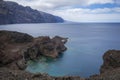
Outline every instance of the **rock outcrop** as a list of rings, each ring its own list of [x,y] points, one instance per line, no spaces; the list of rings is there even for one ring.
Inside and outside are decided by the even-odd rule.
[[[44,56],[55,58],[58,56],[60,56],[58,55],[63,52],[67,49],[64,45],[66,41],[67,43],[67,38],[58,37],[58,36],[55,37],[51,39],[50,37],[46,36],[42,36],[37,38],[33,38],[33,37],[27,34],[23,33],[8,31],[0,31],[0,65],[1,67],[4,66],[8,67],[12,69],[22,69],[22,70],[26,68],[26,62],[31,59],[31,60],[35,60],[37,57]]]
[[[19,70],[11,70],[7,68],[0,68],[0,80],[85,80],[85,79],[78,77],[68,76],[70,77],[54,77],[50,76],[47,74],[39,74],[41,73],[37,74],[34,74],[27,72]]]
[[[36,57],[46,56],[50,57],[55,58],[60,54],[64,52],[67,48],[63,45],[67,42],[67,38],[63,38],[58,36],[51,38],[47,36],[41,36],[37,38],[33,38],[33,37],[27,34],[23,33],[8,31],[0,31],[0,80],[120,80],[120,50],[110,50],[106,52],[103,56],[103,65],[102,65],[100,70],[100,74],[93,75],[88,78],[82,78],[78,76],[69,76],[57,77],[49,76],[48,74],[44,74],[38,73],[40,74],[34,74],[24,71],[24,70],[27,66],[27,61],[31,59],[31,60],[35,60],[38,58]]]
[[[27,6],[28,7],[24,7],[14,2],[8,1],[3,1],[1,0],[0,3],[0,24],[9,24],[24,23],[52,23],[63,22],[65,21],[61,18],[57,16],[52,15],[41,11],[34,10],[31,8]]]
[[[92,76],[88,79],[86,80],[120,80],[120,68],[115,68],[117,69],[113,69],[108,71],[108,70],[103,73],[100,73],[102,74]]]
[[[100,69],[100,74],[98,75],[94,75],[92,76],[88,79],[86,80],[120,80],[120,50],[110,50],[106,52],[105,53],[103,56],[103,64]]]
[[[120,68],[120,50],[110,50],[106,52],[103,57],[104,62],[102,66],[101,67],[100,72],[103,73],[107,71],[108,70],[112,70],[116,68]]]

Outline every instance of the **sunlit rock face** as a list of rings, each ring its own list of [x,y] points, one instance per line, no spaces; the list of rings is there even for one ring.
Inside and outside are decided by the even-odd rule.
[[[31,9],[33,8],[27,7],[23,7],[23,6],[18,4],[14,2],[8,1],[3,1],[1,0],[0,3],[0,24],[9,24],[24,23],[52,23],[63,22],[65,21],[61,18],[57,16],[52,15],[47,13],[35,10]]]

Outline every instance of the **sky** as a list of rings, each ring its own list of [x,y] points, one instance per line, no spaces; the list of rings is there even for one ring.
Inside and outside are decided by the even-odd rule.
[[[30,6],[31,8],[46,12],[59,16],[68,21],[79,22],[120,22],[120,0],[6,0],[9,1],[13,1],[18,3],[24,6]]]

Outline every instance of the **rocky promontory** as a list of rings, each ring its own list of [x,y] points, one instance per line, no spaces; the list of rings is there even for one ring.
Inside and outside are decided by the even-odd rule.
[[[0,0],[0,24],[12,24],[27,23],[53,23],[64,22],[64,21],[61,17],[55,16],[51,14],[46,13],[41,11],[35,10],[27,6],[25,7],[21,5],[19,5],[19,4],[15,2],[7,1]]]
[[[65,46],[66,41],[67,43],[67,38],[59,37],[61,36],[56,36],[52,38],[51,38],[48,36],[42,36],[35,38],[30,35],[26,34],[27,33],[23,33],[12,31],[0,31],[0,80],[120,80],[120,50],[110,50],[106,52],[105,53],[103,56],[103,64],[100,69],[100,74],[91,75],[89,78],[82,78],[78,76],[69,76],[57,77],[49,76],[48,74],[44,74],[38,73],[40,74],[35,74],[28,72],[25,71],[25,69],[27,66],[27,61],[30,60],[37,60],[38,57],[47,56],[47,57],[56,58],[66,50],[68,49]]]
[[[37,57],[45,56],[55,58],[57,57],[67,49],[64,44],[67,42],[67,38],[63,38],[58,36],[56,36],[52,38],[51,38],[47,36],[42,36],[35,38],[32,37],[32,36],[25,33],[14,32],[10,31],[0,31],[0,67],[4,67],[4,66],[9,68],[12,69],[20,69],[24,70],[26,67],[27,66],[26,63],[28,60],[33,60],[37,59]]]
[[[100,74],[95,75],[91,76],[88,80],[120,80],[120,50],[108,50],[108,51],[104,53],[103,58],[103,63],[100,69]]]

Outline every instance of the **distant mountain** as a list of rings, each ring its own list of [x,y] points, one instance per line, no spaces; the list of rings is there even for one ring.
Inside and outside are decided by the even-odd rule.
[[[64,20],[60,17],[49,14],[44,12],[35,10],[29,7],[23,7],[23,6],[16,3],[15,2],[7,1],[0,0],[0,24],[9,24],[24,23],[53,23],[64,22]]]

